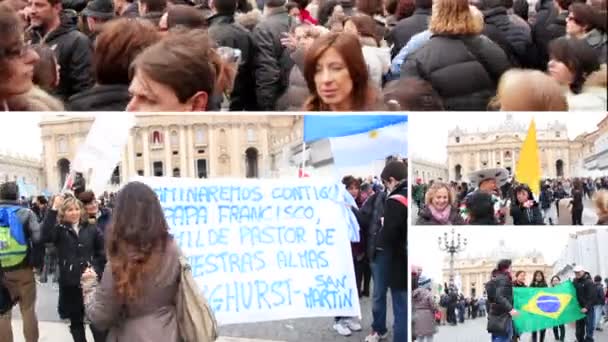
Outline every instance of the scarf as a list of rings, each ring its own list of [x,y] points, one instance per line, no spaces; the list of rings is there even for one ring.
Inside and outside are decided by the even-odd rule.
[[[429,208],[434,219],[440,223],[441,224],[448,224],[450,216],[451,210],[451,206],[447,206],[442,210],[437,210],[434,206],[430,205],[429,204]]]

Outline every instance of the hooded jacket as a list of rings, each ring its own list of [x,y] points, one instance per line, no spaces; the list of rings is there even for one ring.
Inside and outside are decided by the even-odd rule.
[[[92,87],[94,83],[92,73],[92,47],[89,38],[78,30],[77,26],[78,18],[75,12],[71,11],[65,11],[61,13],[61,23],[59,27],[53,31],[47,33],[45,37],[40,29],[34,29],[32,36],[32,44],[43,43],[47,45],[56,52],[57,62],[60,67],[60,80],[55,95],[62,99],[63,101],[67,101],[69,97]]]
[[[596,289],[593,281],[589,273],[587,271],[582,278],[575,278],[573,281],[576,291],[577,298],[580,306],[587,309],[589,311],[593,310],[595,303],[595,299]]]

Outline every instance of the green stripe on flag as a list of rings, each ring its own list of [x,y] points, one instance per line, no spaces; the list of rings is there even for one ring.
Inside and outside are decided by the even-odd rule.
[[[572,322],[585,317],[577,300],[575,287],[571,281],[567,281],[557,286],[550,288],[513,288],[514,300],[514,307],[521,314],[514,319],[515,328],[518,333],[523,333],[536,331]]]

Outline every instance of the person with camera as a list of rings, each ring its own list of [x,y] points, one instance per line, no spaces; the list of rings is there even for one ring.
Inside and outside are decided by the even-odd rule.
[[[69,194],[56,196],[48,213],[42,225],[43,239],[46,243],[51,243],[56,247],[59,267],[59,299],[58,308],[61,318],[70,319],[70,329],[74,342],[86,342],[86,338],[84,326],[84,306],[80,284],[81,276],[88,267],[93,267],[100,275],[106,263],[103,238],[101,233],[95,224],[90,224],[87,220],[83,220],[83,205],[77,198]],[[90,327],[96,342],[105,341],[105,337],[92,326]]]
[[[13,305],[18,303],[23,321],[23,331],[26,342],[33,342],[38,341],[39,334],[38,323],[35,310],[36,294],[36,284],[34,276],[35,259],[33,255],[33,246],[39,243],[41,238],[41,231],[36,215],[29,209],[21,207],[18,202],[19,196],[19,188],[15,182],[8,182],[0,185],[0,268],[2,272],[1,286],[2,290],[2,308],[0,308],[0,334],[2,341],[13,342],[13,336],[11,322],[11,310]]]

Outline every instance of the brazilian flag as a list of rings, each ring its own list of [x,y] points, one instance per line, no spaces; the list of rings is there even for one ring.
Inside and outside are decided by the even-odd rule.
[[[514,324],[518,333],[532,332],[572,322],[585,317],[577,300],[575,287],[571,281],[567,281],[557,286],[550,288],[513,288],[514,302],[514,308],[521,314],[514,318]]]

